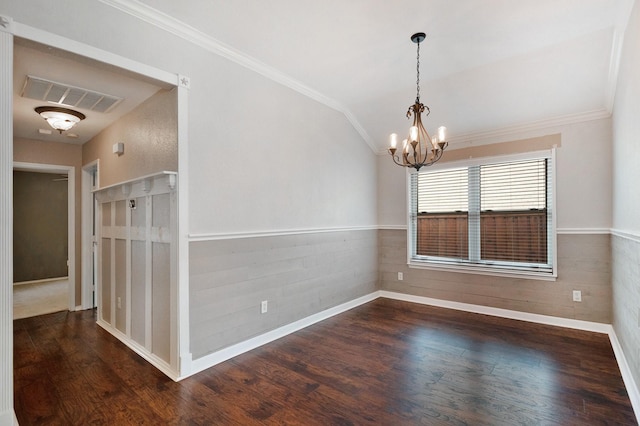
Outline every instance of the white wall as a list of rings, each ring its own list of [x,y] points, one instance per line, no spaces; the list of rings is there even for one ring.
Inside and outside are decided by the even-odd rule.
[[[545,135],[561,134],[561,144],[557,150],[557,208],[557,225],[559,229],[610,229],[612,222],[611,194],[612,174],[611,143],[611,119],[595,120],[532,131],[501,137],[491,141],[478,141],[483,144],[527,139]],[[402,168],[393,164],[388,155],[380,155],[378,159],[378,214],[380,226],[406,226],[406,194],[405,173]],[[452,143],[448,150],[453,150],[458,147]],[[441,162],[446,162],[447,150]],[[465,142],[461,147],[473,146]]]
[[[636,2],[625,36],[614,108],[613,133],[614,142],[613,149],[613,159],[615,170],[613,177],[613,228],[619,230],[640,235],[640,192],[637,187],[640,179],[640,81],[638,77],[640,73],[640,5]]]
[[[0,5],[0,13],[11,16],[17,21],[80,41],[157,68],[190,77],[189,122],[190,233],[200,234],[357,226],[374,226],[376,222],[375,156],[342,114],[250,70],[97,1],[70,0],[62,7],[46,0],[23,1],[11,0]]]

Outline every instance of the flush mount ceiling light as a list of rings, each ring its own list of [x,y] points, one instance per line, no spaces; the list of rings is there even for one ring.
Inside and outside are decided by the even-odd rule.
[[[35,107],[35,111],[43,117],[53,129],[58,130],[61,135],[63,131],[71,129],[77,123],[86,118],[85,115],[77,111],[62,107],[46,106]]]
[[[398,136],[396,133],[391,134],[390,139],[390,146],[388,151],[395,163],[401,166],[415,168],[417,172],[421,167],[431,165],[439,160],[448,144],[446,141],[446,128],[442,126],[438,129],[437,136],[430,137],[423,125],[421,115],[426,109],[426,117],[430,112],[429,107],[424,105],[420,102],[420,44],[426,37],[425,33],[417,33],[411,36],[411,41],[417,44],[417,77],[416,81],[417,91],[415,103],[409,107],[406,115],[409,119],[413,114],[413,124],[410,128],[408,138],[403,140],[403,144],[400,153],[396,154],[397,150]]]

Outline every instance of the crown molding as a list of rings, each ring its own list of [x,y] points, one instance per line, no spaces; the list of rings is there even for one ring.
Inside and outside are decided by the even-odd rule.
[[[609,118],[611,117],[611,113],[605,109],[569,114],[514,125],[488,131],[472,132],[455,136],[449,142],[455,146],[467,142],[475,142],[485,140],[493,140],[507,136],[515,136],[527,132],[531,132],[543,130],[550,128],[574,124],[583,122]]]
[[[522,134],[532,132],[541,132],[546,131],[551,128],[596,120],[611,118],[611,113],[605,109],[564,115],[505,127],[486,131],[464,133],[453,137],[449,141],[449,150],[465,148],[472,145],[476,146],[508,141],[508,138],[512,136],[513,140],[522,139]],[[389,155],[386,150],[382,151],[378,150],[377,155]]]
[[[201,31],[166,14],[142,3],[137,0],[98,0],[103,3],[154,26],[177,36],[202,48],[236,63],[320,103],[343,114],[374,153],[376,152],[376,146],[371,138],[348,108],[339,102],[317,91],[284,73],[212,37]]]

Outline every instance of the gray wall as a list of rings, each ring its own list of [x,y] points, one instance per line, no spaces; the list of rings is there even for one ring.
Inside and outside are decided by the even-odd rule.
[[[406,261],[406,230],[380,230],[379,235],[380,280],[382,289],[414,295],[545,315],[605,323],[611,323],[611,295],[610,238],[609,234],[577,235],[558,235],[558,281],[547,281],[498,277],[482,275],[408,268]],[[582,303],[572,302],[573,289],[582,291]],[[396,272],[403,272],[403,281],[398,281]]]
[[[613,154],[614,173],[613,196],[613,223],[614,233],[612,240],[613,326],[636,382],[640,384],[640,198],[638,187],[640,180],[640,121],[637,116],[640,109],[640,36],[640,3],[636,1],[625,35],[613,116],[613,133],[614,137]]]
[[[13,196],[14,218],[13,252],[14,282],[19,282],[62,277],[67,277],[68,241],[68,184],[66,180],[60,181],[60,175],[56,174],[14,171],[14,191]]]
[[[377,291],[377,255],[375,230],[360,230],[230,239],[192,243],[190,248],[191,302],[191,337],[193,358],[196,359],[215,351],[372,292]],[[263,300],[268,300],[268,312],[261,315],[260,306]]]

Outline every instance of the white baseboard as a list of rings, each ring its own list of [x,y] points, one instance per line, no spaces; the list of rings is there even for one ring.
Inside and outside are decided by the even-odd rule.
[[[250,339],[228,347],[200,358],[193,360],[191,364],[192,370],[186,375],[179,378],[185,378],[239,355],[307,327],[321,321],[356,307],[374,300],[379,297],[379,291],[372,293],[304,318]]]
[[[96,323],[103,329],[108,332],[136,353],[174,381],[179,381],[180,379],[177,373],[171,369],[170,365],[165,361],[153,354],[148,352],[145,348],[129,338],[123,333],[109,324],[99,319]]]
[[[14,282],[13,285],[16,286],[32,284],[41,284],[51,282],[67,280],[70,278],[67,276],[63,276],[65,277],[60,277],[43,279],[27,281],[18,282]]]
[[[607,324],[543,315],[484,306],[444,300],[387,291],[381,290],[380,297],[423,304],[468,312],[488,315],[543,324],[607,334],[610,332],[611,326]]]
[[[0,425],[13,425],[17,426],[18,422],[13,409],[12,409],[1,412],[0,413]]]
[[[640,394],[639,389],[634,379],[630,368],[613,327],[611,329],[609,336],[614,353],[619,366],[624,383],[637,419],[640,424]]]

